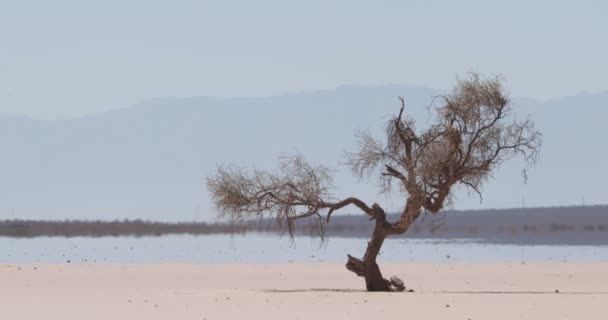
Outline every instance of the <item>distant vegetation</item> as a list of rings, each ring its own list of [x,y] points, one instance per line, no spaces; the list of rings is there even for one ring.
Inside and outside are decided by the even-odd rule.
[[[466,211],[447,211],[441,216],[428,216],[415,223],[405,238],[414,239],[432,238],[441,240],[458,239],[468,239],[493,243],[538,244],[603,245],[608,245],[608,206],[583,206],[544,208],[530,208]],[[109,221],[52,221],[6,220],[0,222],[0,236],[21,238],[40,237],[67,237],[158,236],[177,234],[204,235],[213,234],[243,234],[248,232],[281,233],[271,220],[252,221],[240,223],[204,223],[200,222],[180,223],[166,223],[137,220]],[[365,217],[357,215],[334,216],[331,224],[327,225],[327,234],[332,237],[367,237],[373,225]],[[302,221],[298,227],[300,236],[305,236],[316,230],[306,221]]]
[[[97,237],[120,236],[159,236],[173,234],[184,234],[201,235],[223,233],[244,233],[254,228],[258,229],[255,224],[242,225],[223,223],[168,223],[144,221],[140,220],[106,221],[45,221],[23,220],[6,220],[0,222],[0,236],[4,236],[21,238],[38,237]],[[260,225],[258,230],[264,230]]]

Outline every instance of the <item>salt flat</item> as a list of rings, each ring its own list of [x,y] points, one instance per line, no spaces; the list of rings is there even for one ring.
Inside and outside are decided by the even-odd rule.
[[[398,275],[414,293],[368,293],[363,291],[364,283],[341,265],[320,263],[316,264],[231,264],[227,265],[181,264],[146,264],[130,265],[108,264],[40,264],[0,265],[0,319],[178,319],[367,319],[396,318],[407,319],[605,319],[608,302],[608,263],[468,264],[381,264],[385,276]]]

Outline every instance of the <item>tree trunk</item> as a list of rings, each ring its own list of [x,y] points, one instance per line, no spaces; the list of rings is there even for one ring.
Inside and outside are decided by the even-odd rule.
[[[391,280],[384,279],[382,275],[376,260],[385,239],[390,233],[392,225],[386,221],[386,216],[383,210],[375,204],[373,208],[374,212],[373,218],[377,221],[371,238],[368,244],[363,260],[348,255],[348,261],[345,267],[356,274],[365,278],[367,291],[405,291],[402,280],[392,276]]]
[[[365,275],[366,287],[368,291],[390,291],[390,283],[384,279],[382,275],[376,260],[385,238],[385,236],[379,232],[375,228],[363,259],[363,264],[365,268]]]

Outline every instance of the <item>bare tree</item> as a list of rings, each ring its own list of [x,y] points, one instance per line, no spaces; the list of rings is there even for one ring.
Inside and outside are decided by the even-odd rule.
[[[430,108],[434,111],[434,123],[424,130],[417,130],[413,119],[404,113],[405,104],[402,98],[400,112],[387,123],[384,140],[378,140],[365,131],[356,134],[359,145],[358,151],[346,154],[354,175],[360,178],[379,176],[383,192],[389,192],[396,183],[406,200],[398,221],[388,221],[385,211],[376,203],[370,206],[354,197],[338,200],[331,197],[332,179],[329,168],[309,165],[300,155],[279,157],[279,171],[275,173],[260,171],[249,172],[237,167],[220,167],[216,175],[208,179],[208,187],[219,214],[235,219],[245,219],[271,215],[292,234],[294,220],[314,216],[319,226],[319,235],[324,236],[324,225],[329,222],[333,212],[350,205],[356,206],[376,223],[363,260],[348,255],[347,269],[365,278],[367,291],[399,291],[405,288],[398,278],[384,279],[377,264],[376,259],[384,241],[388,236],[404,234],[423,211],[434,215],[449,202],[455,186],[460,185],[481,196],[481,187],[504,161],[520,156],[525,160],[524,175],[527,169],[537,161],[543,135],[536,130],[531,120],[517,120],[512,110],[510,101],[500,77],[485,77],[473,73],[458,82],[451,92],[434,98]]]

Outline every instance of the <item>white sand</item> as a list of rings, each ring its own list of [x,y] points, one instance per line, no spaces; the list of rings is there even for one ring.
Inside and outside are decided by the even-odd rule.
[[[0,265],[0,319],[147,319],[423,319],[608,319],[608,263],[549,263],[521,265],[498,264],[448,265],[414,264],[382,265],[385,276],[399,275],[415,293],[369,293],[361,291],[365,283],[339,264],[233,265],[111,265],[89,264],[54,265]]]

